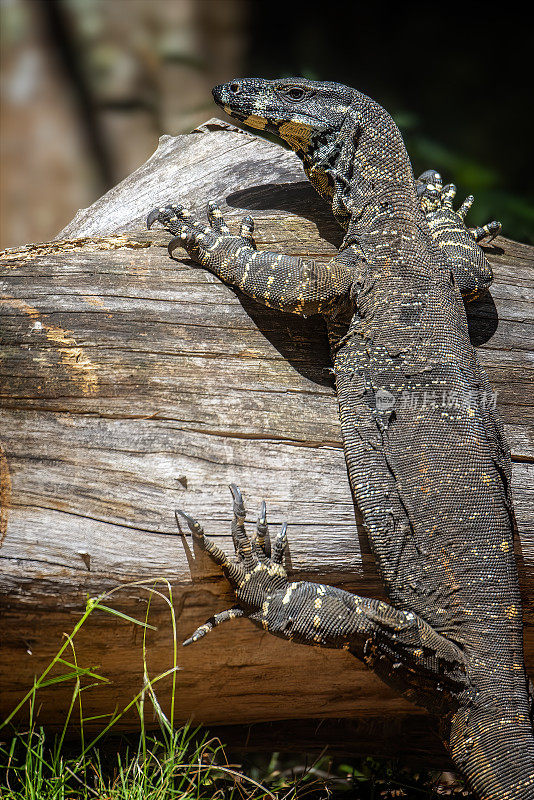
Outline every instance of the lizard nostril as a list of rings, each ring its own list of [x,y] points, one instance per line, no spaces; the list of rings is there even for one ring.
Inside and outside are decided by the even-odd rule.
[[[236,82],[232,82],[229,87],[231,93],[232,92],[234,94],[238,94],[240,89],[239,84]]]

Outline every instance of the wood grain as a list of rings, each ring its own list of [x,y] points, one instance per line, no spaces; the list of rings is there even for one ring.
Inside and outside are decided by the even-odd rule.
[[[292,154],[214,119],[191,135],[164,138],[149,161],[90,208],[81,211],[55,242],[2,254],[1,454],[3,543],[0,550],[2,711],[8,712],[48,662],[85,607],[86,598],[122,585],[109,603],[141,619],[146,611],[147,589],[127,585],[130,581],[166,579],[172,584],[180,640],[232,600],[226,584],[201,554],[193,554],[176,533],[173,510],[179,506],[202,520],[209,535],[231,550],[229,481],[242,487],[252,522],[264,497],[273,527],[289,522],[290,564],[296,577],[333,583],[366,595],[381,596],[381,589],[362,530],[358,530],[346,475],[324,326],[319,318],[302,319],[269,311],[238,294],[186,259],[171,262],[164,248],[168,235],[143,228],[147,211],[166,202],[183,199],[199,214],[209,198],[220,200],[230,219],[245,210],[256,215],[258,245],[328,260],[342,237]],[[239,620],[180,653],[175,717],[216,725],[294,719],[291,737],[303,718],[348,718],[339,730],[338,747],[368,748],[369,729],[374,730],[374,753],[387,749],[393,719],[400,753],[439,752],[438,738],[420,732],[432,730],[423,712],[402,700],[347,653],[322,651],[279,641]],[[520,534],[517,547],[525,606],[527,661],[534,671],[534,473],[532,344],[534,249],[500,238],[487,252],[496,272],[491,294],[469,309],[470,330],[495,390],[513,455],[514,494]],[[105,687],[85,694],[85,715],[103,714],[128,701],[142,686],[141,629],[102,612],[94,612],[76,640],[79,663],[95,666],[111,680]],[[151,675],[172,664],[171,623],[163,601],[152,601],[150,622],[159,628],[148,636]],[[61,725],[73,687],[60,683],[42,694],[41,722]],[[159,701],[168,708],[171,681],[159,683]],[[137,725],[134,715],[122,720],[123,729]],[[323,734],[332,743],[332,725]]]

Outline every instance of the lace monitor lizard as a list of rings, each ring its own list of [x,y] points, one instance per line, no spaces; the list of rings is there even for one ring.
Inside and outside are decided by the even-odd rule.
[[[351,485],[390,603],[361,597],[328,585],[289,581],[283,563],[286,535],[285,525],[271,548],[263,504],[254,537],[249,538],[244,529],[245,507],[239,490],[232,485],[234,518],[232,532],[237,558],[231,559],[206,536],[198,522],[181,511],[197,541],[221,567],[236,592],[238,605],[209,619],[184,644],[194,642],[225,620],[245,616],[272,634],[297,642],[347,650],[363,661],[387,683],[440,718],[440,732],[458,768],[481,800],[532,800],[534,796],[534,739],[522,640],[522,614],[513,544],[514,518],[510,488],[511,462],[501,423],[494,410],[489,383],[470,341],[461,293],[470,298],[482,292],[492,280],[491,270],[477,241],[497,235],[499,223],[468,230],[462,222],[473,198],[468,198],[457,212],[453,209],[454,186],[442,187],[439,174],[430,170],[415,181],[400,132],[386,110],[363,94],[342,85],[294,78],[279,80],[245,79],[214,87],[214,99],[225,111],[248,126],[274,134],[296,151],[313,186],[328,202],[346,234],[337,256],[325,266],[308,259],[255,250],[252,218],[244,217],[238,236],[231,233],[215,203],[208,204],[208,226],[196,220],[179,204],[153,210],[146,219],[149,227],[158,219],[173,235],[168,252],[182,245],[194,260],[256,300],[281,311],[305,315],[323,313],[329,330],[344,446]]]

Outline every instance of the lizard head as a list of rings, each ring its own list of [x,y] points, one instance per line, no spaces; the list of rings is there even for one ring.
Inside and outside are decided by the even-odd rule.
[[[326,146],[340,129],[356,92],[352,89],[336,83],[310,81],[302,78],[286,78],[276,80],[254,79],[239,79],[214,87],[213,94],[215,101],[227,113],[247,126],[273,134],[285,142],[304,160],[314,160],[317,156],[317,151]]]

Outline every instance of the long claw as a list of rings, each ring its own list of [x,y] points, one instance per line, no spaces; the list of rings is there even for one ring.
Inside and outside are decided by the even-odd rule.
[[[182,646],[185,647],[190,645],[197,641],[211,631],[213,627],[208,627],[207,623],[203,624],[205,625],[200,626],[196,630],[191,636],[182,642]]]
[[[258,525],[261,525],[263,528],[266,524],[266,504],[264,500],[263,500],[261,504],[260,510],[258,518]]]
[[[244,502],[242,495],[237,485],[232,483],[229,486],[233,498],[234,514],[239,518],[245,519],[246,513]]]
[[[233,585],[244,577],[244,572],[240,564],[234,564],[229,561],[227,554],[205,535],[203,529],[198,521],[180,509],[176,509],[175,514],[178,527],[180,531],[179,516],[183,517],[200,547],[209,555],[212,560],[225,570],[228,578]]]
[[[272,561],[279,564],[282,564],[287,543],[287,524],[283,523],[281,530],[275,540],[272,558]]]
[[[150,229],[153,224],[158,218],[159,214],[163,212],[161,208],[155,208],[148,214],[146,222],[147,228],[148,229]]]
[[[246,515],[246,512],[242,495],[236,484],[230,484],[230,488],[233,500],[233,510],[234,516],[231,526],[231,531],[235,550],[238,558],[242,559],[246,569],[251,569],[257,564],[257,556],[253,552],[252,544],[246,533],[244,524]]]
[[[178,515],[184,518],[190,530],[193,534],[200,535],[201,527],[198,521],[194,518],[189,515],[181,509],[176,509],[175,514],[178,527],[180,527]]]
[[[266,505],[265,501],[262,501],[256,527],[257,532],[256,535],[256,540],[264,555],[268,558],[271,556],[271,544],[267,522],[266,515]]]

